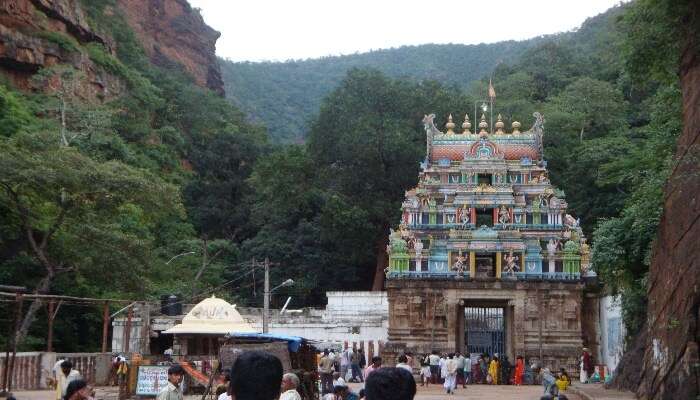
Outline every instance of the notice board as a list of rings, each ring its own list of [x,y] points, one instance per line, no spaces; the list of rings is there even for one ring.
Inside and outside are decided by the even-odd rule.
[[[136,391],[136,395],[145,396],[157,396],[168,384],[168,366],[139,366],[138,369]]]

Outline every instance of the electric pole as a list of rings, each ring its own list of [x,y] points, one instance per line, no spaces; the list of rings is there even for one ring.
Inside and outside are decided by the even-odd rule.
[[[270,266],[268,257],[264,262],[264,298],[263,321],[263,333],[268,333],[269,329],[268,325],[269,323],[269,317],[270,295],[270,281],[269,270]]]

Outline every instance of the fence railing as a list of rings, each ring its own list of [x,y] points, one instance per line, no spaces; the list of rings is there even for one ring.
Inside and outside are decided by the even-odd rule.
[[[5,383],[5,387],[11,387],[12,389],[31,390],[45,389],[49,387],[49,381],[53,376],[53,369],[57,361],[62,359],[71,361],[74,369],[78,370],[89,383],[95,385],[104,385],[108,383],[111,361],[111,353],[64,353],[42,352],[20,352],[15,355],[13,368],[7,382],[3,382],[6,364],[5,353],[0,353],[0,385]],[[10,353],[10,362],[13,357]]]

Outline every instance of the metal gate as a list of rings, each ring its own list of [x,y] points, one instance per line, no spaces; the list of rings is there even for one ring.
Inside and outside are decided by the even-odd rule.
[[[465,344],[468,352],[471,354],[475,353],[492,355],[496,353],[505,354],[504,308],[492,307],[465,307]]]

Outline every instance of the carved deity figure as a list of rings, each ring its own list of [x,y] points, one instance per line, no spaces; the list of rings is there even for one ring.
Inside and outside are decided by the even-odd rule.
[[[455,261],[455,262],[452,267],[453,271],[455,271],[460,274],[465,272],[466,268],[466,259],[463,255],[459,254]]]
[[[414,249],[417,256],[420,256],[422,253],[423,248],[423,244],[421,240],[416,240],[414,244]]]
[[[567,227],[571,228],[575,228],[579,226],[580,220],[581,219],[574,219],[570,214],[566,214],[564,218],[564,225]]]
[[[499,216],[498,220],[500,224],[506,224],[510,222],[510,214],[508,209],[503,205],[502,205],[499,210]]]
[[[554,257],[556,253],[558,246],[558,241],[553,240],[555,239],[550,239],[547,245],[547,248],[548,254],[550,257]]]
[[[462,209],[461,214],[461,221],[463,228],[467,229],[466,228],[470,221],[471,208],[465,205]]]
[[[513,255],[513,251],[510,251],[508,255],[505,256],[504,260],[506,264],[503,272],[510,273],[518,272],[518,268],[516,262],[518,261],[518,257]]]
[[[496,174],[495,175],[495,182],[496,184],[500,184],[504,183],[503,180],[503,175],[499,173],[498,173]]]

